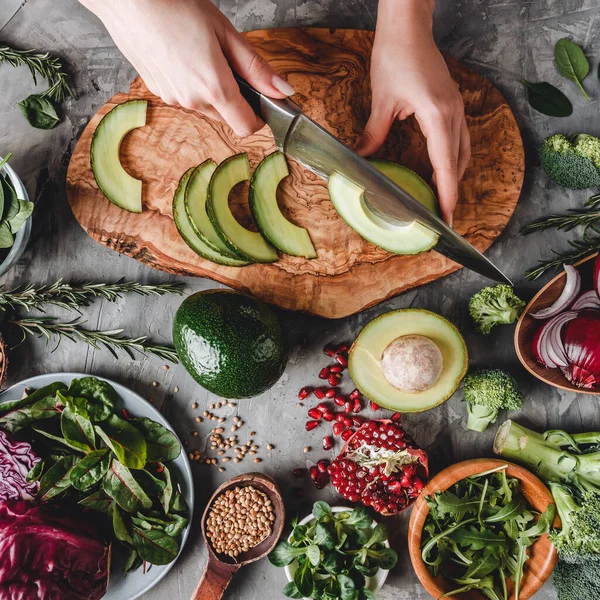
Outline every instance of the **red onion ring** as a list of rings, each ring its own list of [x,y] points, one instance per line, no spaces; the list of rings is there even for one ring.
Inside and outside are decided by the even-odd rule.
[[[600,309],[600,298],[597,294],[595,290],[590,290],[585,292],[578,297],[571,307],[570,311],[571,310],[577,311],[585,309]]]
[[[534,353],[541,359],[541,363],[548,368],[568,367],[569,363],[562,338],[562,330],[565,324],[578,316],[577,311],[568,311],[555,316],[543,325],[538,335],[534,339]]]
[[[540,319],[546,319],[557,315],[568,308],[578,295],[581,287],[581,276],[578,270],[571,265],[564,265],[564,269],[566,274],[566,278],[565,285],[559,298],[550,306],[534,313],[529,313],[533,318]]]

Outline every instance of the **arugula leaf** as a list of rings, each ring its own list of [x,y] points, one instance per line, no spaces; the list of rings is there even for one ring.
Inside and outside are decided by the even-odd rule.
[[[175,435],[163,425],[143,416],[142,418],[133,418],[129,420],[143,435],[146,441],[147,447],[147,460],[153,462],[164,462],[173,460],[178,457],[181,451],[181,447]]]
[[[144,508],[150,508],[152,505],[152,501],[145,492],[133,476],[129,469],[117,460],[113,458],[111,465],[103,479],[103,489],[124,511],[132,513],[138,510],[140,506]]]
[[[588,95],[583,87],[582,82],[589,73],[589,63],[580,47],[570,40],[566,38],[562,38],[555,44],[555,63],[560,74],[576,83],[585,99],[589,101],[590,99]]]
[[[102,422],[101,426],[97,425],[94,427],[96,432],[113,452],[122,464],[127,467],[134,469],[143,469],[147,460],[147,448],[145,439],[138,429],[137,429],[127,421],[121,419],[112,413],[109,418]]]
[[[33,127],[46,130],[53,128],[61,121],[52,102],[44,96],[37,94],[32,94],[17,104],[25,118],[29,123]]]
[[[85,491],[89,489],[101,480],[107,472],[110,465],[111,459],[108,449],[101,449],[90,452],[74,465],[70,473],[71,484],[77,489],[81,491]]]
[[[507,541],[505,537],[499,534],[495,534],[490,530],[486,528],[479,530],[473,526],[457,530],[449,536],[460,545],[469,547],[474,550],[479,550],[491,546],[498,546],[506,545]]]

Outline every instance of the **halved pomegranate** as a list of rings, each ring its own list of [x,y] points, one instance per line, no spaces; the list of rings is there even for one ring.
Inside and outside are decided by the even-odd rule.
[[[386,516],[395,514],[409,507],[416,499],[428,479],[428,456],[402,428],[399,423],[391,420],[372,420],[365,423],[354,433],[340,453],[328,468],[332,484],[343,497],[352,502],[361,502],[366,506],[370,506],[377,512]]]

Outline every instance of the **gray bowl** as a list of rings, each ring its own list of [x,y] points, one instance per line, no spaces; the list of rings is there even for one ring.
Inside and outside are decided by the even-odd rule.
[[[32,217],[29,217],[15,236],[14,243],[5,259],[0,264],[0,276],[4,275],[18,260],[24,252],[30,237],[32,226]],[[25,187],[16,173],[8,164],[5,164],[0,171],[2,174],[7,175],[17,194],[20,199],[28,201],[29,197]]]

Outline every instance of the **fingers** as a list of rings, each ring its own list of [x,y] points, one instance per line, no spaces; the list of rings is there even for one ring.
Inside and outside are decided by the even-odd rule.
[[[470,135],[466,121],[467,120],[463,117],[460,130],[460,142],[458,160],[458,180],[460,181],[463,177],[471,158],[471,148]]]
[[[356,149],[357,153],[362,156],[367,156],[372,154],[379,149],[387,137],[395,116],[391,109],[384,109],[382,105],[378,103],[373,104],[371,114]]]
[[[228,27],[219,37],[224,54],[232,69],[245,79],[259,91],[267,96],[275,98],[283,98],[294,94],[294,89],[281,77],[277,73],[256,51],[248,41],[244,38],[232,27]]]

